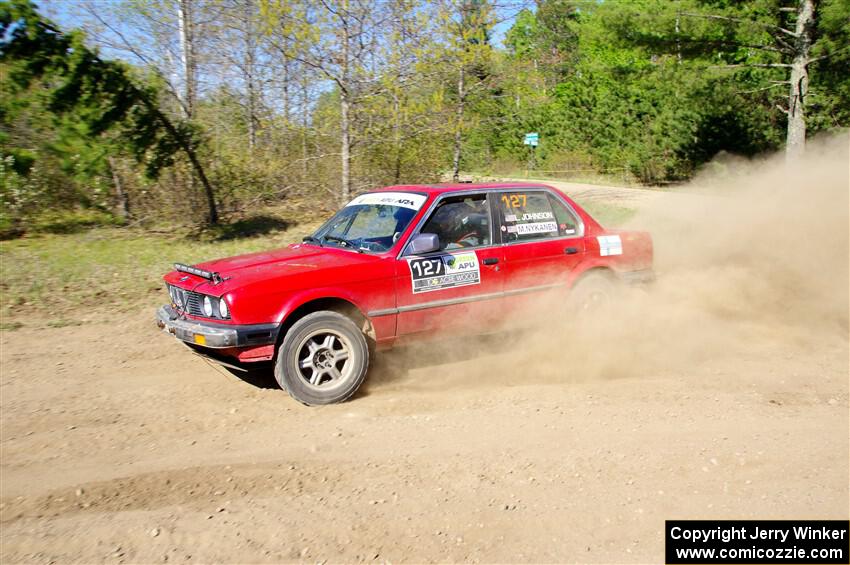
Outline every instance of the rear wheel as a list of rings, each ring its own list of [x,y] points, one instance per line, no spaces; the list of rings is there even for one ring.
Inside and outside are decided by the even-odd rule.
[[[571,290],[568,303],[572,312],[579,316],[583,316],[595,314],[608,308],[612,303],[617,286],[617,282],[610,276],[602,273],[590,273],[579,280]]]
[[[363,332],[348,317],[333,311],[319,311],[308,315],[295,322],[285,336],[279,349],[275,369],[275,377],[280,386],[294,398],[305,405],[320,405],[342,402],[355,393],[364,380],[369,365],[369,348]]]

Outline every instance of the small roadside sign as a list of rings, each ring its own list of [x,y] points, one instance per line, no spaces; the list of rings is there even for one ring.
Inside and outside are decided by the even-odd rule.
[[[539,134],[535,132],[533,133],[529,133],[525,134],[524,145],[528,145],[534,147],[539,146]]]

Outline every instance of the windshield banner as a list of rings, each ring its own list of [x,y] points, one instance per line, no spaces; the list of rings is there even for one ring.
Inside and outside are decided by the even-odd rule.
[[[378,192],[374,193],[369,193],[358,196],[348,203],[347,206],[364,205],[385,205],[408,208],[414,210],[419,210],[426,200],[426,196],[419,194],[403,192]]]

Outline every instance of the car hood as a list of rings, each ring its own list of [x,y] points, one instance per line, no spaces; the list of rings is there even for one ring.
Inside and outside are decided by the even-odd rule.
[[[335,274],[340,272],[353,274],[364,271],[358,267],[381,260],[378,256],[331,247],[321,247],[304,244],[293,244],[285,248],[241,255],[199,263],[192,266],[199,269],[217,273],[223,281],[216,283],[196,275],[174,271],[165,276],[166,282],[207,294],[220,296],[236,288],[247,286],[254,282],[272,279],[287,279],[286,287],[299,288],[298,279],[304,280],[303,286],[309,286],[308,279],[315,279],[315,270],[333,270]],[[311,272],[313,276],[298,277]]]

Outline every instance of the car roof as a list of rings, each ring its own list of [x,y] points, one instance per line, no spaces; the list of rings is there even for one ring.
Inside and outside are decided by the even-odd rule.
[[[454,192],[467,192],[482,189],[541,188],[557,190],[552,186],[535,182],[511,182],[509,183],[455,183],[439,184],[417,185],[400,185],[388,186],[367,191],[369,192],[386,192],[391,191],[400,192],[416,192],[431,195],[435,195]]]

